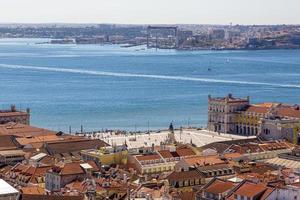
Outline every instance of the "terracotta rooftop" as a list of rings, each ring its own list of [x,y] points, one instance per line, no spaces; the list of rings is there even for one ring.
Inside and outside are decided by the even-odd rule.
[[[38,162],[45,165],[51,166],[55,164],[56,160],[54,157],[48,155],[44,157],[40,160]]]
[[[0,150],[11,150],[19,148],[17,147],[17,143],[16,145],[13,140],[13,136],[9,135],[0,135]]]
[[[224,157],[227,159],[232,159],[239,158],[243,157],[243,155],[239,153],[227,153],[223,155],[225,156]]]
[[[168,150],[162,150],[157,152],[164,158],[173,158],[173,157],[172,153]]]
[[[48,135],[55,135],[56,133],[52,131],[45,129],[35,127],[18,123],[10,122],[9,123],[1,125],[0,126],[0,135],[13,135],[21,137],[35,136]]]
[[[268,189],[268,187],[266,185],[262,184],[257,184],[249,182],[244,182],[235,192],[234,190],[234,194],[242,196],[251,197],[249,198],[259,195],[263,196],[263,193],[267,191]]]
[[[279,117],[280,116],[291,117],[296,118],[300,118],[300,110],[298,105],[298,107],[288,106],[282,106],[277,109]]]
[[[188,165],[193,166],[200,166],[216,164],[219,164],[226,163],[217,156],[194,156],[196,157],[184,158],[184,160]]]
[[[16,140],[20,145],[24,146],[31,143],[39,143],[39,142],[41,143],[49,141],[55,141],[59,140],[60,137],[56,135],[46,135],[42,136],[28,137],[16,138]]]
[[[187,147],[183,146],[185,147],[180,147],[175,150],[177,151],[173,151],[173,152],[169,150],[161,150],[157,152],[164,158],[174,158],[178,157],[177,158],[181,157],[192,156],[196,155],[192,149],[188,147]]]
[[[205,192],[213,194],[222,194],[228,191],[234,187],[235,187],[235,184],[233,182],[217,179],[214,180],[214,181],[209,184],[209,186],[204,189]]]
[[[271,143],[267,143],[259,144],[260,148],[261,148],[265,151],[270,151],[282,149],[288,149],[291,147],[285,142],[269,142]]]
[[[188,200],[195,199],[195,192],[191,191],[192,192],[185,191],[180,192],[178,194],[178,198],[179,196],[180,200]]]
[[[232,166],[229,164],[215,164],[211,165],[201,166],[197,167],[197,168],[200,172],[211,171],[222,169],[232,169]]]
[[[234,145],[232,145],[228,150],[228,151],[238,153],[240,154],[253,153],[263,152],[264,150],[257,144],[252,144],[248,143],[250,144]]]
[[[158,160],[162,158],[157,154],[152,154],[150,155],[142,155],[136,156],[136,159],[140,161],[154,160]]]
[[[182,171],[178,172],[174,171],[166,178],[169,180],[185,180],[194,179],[198,179],[202,178],[202,175],[196,170],[192,170],[188,171]]]
[[[246,111],[247,112],[265,114],[267,113],[273,108],[277,115],[284,117],[300,118],[300,107],[297,105],[289,105],[277,103],[261,103],[263,104],[258,104],[249,106]]]
[[[26,182],[35,184],[43,182],[43,177],[44,179],[46,172],[52,167],[46,166],[35,166],[18,163],[14,167],[9,170],[18,174],[17,179],[22,177],[26,177]]]
[[[80,166],[80,163],[66,163],[63,167],[60,173],[62,175],[68,175],[79,174],[83,174],[85,173],[84,169]]]
[[[264,106],[254,105],[249,106],[246,110],[246,112],[254,113],[265,114],[268,112],[269,108]]]
[[[181,157],[190,156],[196,155],[192,149],[187,147],[183,148],[180,148],[176,149],[176,153]]]
[[[20,190],[22,194],[38,194],[40,195],[45,193],[45,192],[44,188],[43,188],[36,186],[28,186],[26,187],[22,187]]]
[[[86,173],[84,169],[82,168],[81,164],[86,163],[87,163],[93,168],[90,170],[95,171],[99,171],[99,169],[96,164],[92,161],[87,161],[89,162],[79,162],[63,163],[59,163],[53,167],[52,168],[52,172],[59,173],[57,174],[64,175],[71,175],[80,174],[84,174]]]
[[[50,155],[61,154],[73,152],[80,152],[81,150],[92,149],[98,149],[101,147],[108,146],[108,144],[101,140],[97,139],[93,140],[84,138],[76,137],[77,138],[72,138],[56,141],[51,141],[44,143],[46,144],[45,149],[47,154],[48,153]]]

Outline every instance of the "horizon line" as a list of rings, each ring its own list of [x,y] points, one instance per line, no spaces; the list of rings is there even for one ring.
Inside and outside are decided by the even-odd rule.
[[[92,22],[0,22],[0,25],[132,25],[136,26],[151,25],[187,25],[214,26],[300,26],[300,23],[288,23],[268,24],[247,24],[241,23],[233,24],[232,22],[232,25],[230,23],[226,24],[208,23],[161,23],[123,23],[103,22],[98,22],[100,23]]]

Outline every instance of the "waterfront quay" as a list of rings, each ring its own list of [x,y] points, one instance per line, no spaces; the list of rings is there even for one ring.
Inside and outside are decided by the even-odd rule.
[[[169,130],[163,130],[159,131],[142,132],[130,133],[125,133],[118,134],[114,131],[106,132],[102,132],[84,133],[78,135],[84,135],[92,139],[100,139],[113,146],[123,145],[126,144],[129,149],[136,148],[145,147],[158,146],[165,141],[166,141],[170,132]],[[174,130],[175,139],[179,143],[185,144],[189,143],[194,145],[198,147],[208,144],[216,142],[232,140],[240,139],[255,138],[255,136],[244,136],[229,134],[219,133],[203,129],[191,128],[183,128]]]

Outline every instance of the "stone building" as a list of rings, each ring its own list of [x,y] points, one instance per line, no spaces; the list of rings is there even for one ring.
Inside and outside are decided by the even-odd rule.
[[[271,140],[282,139],[286,139],[294,143],[298,143],[300,137],[298,133],[300,132],[300,107],[297,105],[291,105],[279,103],[272,103],[250,104],[250,100],[249,97],[245,98],[236,98],[229,94],[229,96],[212,98],[210,95],[208,98],[208,130],[223,133],[243,135],[249,136],[258,135],[262,138]]]
[[[242,99],[244,98],[236,98],[231,95],[233,94],[228,94],[228,96],[224,97],[220,97],[212,98],[209,94],[208,101],[208,129],[211,131],[226,133],[236,133],[236,126],[235,119],[237,116],[239,111],[241,111],[246,110],[246,109],[249,105],[249,97]]]
[[[15,105],[11,105],[11,109],[9,110],[0,110],[0,124],[5,124],[9,122],[13,122],[18,123],[29,125],[30,123],[30,109],[28,108],[27,107],[26,112],[20,111],[17,110]]]

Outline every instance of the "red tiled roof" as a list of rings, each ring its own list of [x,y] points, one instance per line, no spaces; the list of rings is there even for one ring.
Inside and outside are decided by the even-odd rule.
[[[169,150],[160,150],[162,151],[158,151],[160,155],[164,158],[173,158],[173,156]]]
[[[226,153],[225,155],[224,153],[224,157],[227,159],[231,159],[244,157],[243,156],[243,155],[239,153]]]
[[[194,156],[196,157],[184,158],[184,160],[188,165],[193,166],[201,166],[215,164],[219,164],[226,163],[217,156]]]
[[[247,112],[253,113],[266,114],[268,112],[269,108],[264,106],[261,106],[257,105],[259,106],[253,105],[252,105],[248,107],[246,111]]]
[[[191,156],[196,155],[192,149],[188,148],[178,148],[176,151],[176,152],[180,157]]]
[[[195,192],[191,191],[191,192],[184,191],[186,192],[181,192],[177,195],[179,196],[180,200],[190,200],[195,199]]]
[[[166,178],[169,180],[183,180],[198,179],[202,178],[202,175],[196,170],[191,170],[189,171],[182,171],[178,172],[174,171]]]
[[[274,109],[277,113],[279,116],[286,117],[300,118],[300,111],[299,106],[287,105],[282,104],[278,103],[261,103],[263,104],[252,105],[247,108],[246,112],[256,113],[265,114],[273,107],[274,107]]]
[[[12,150],[17,149],[17,145],[13,142],[13,136],[9,135],[0,135],[0,151],[3,150]]]
[[[157,154],[153,154],[151,155],[144,155],[136,156],[136,159],[140,161],[154,160],[158,160],[162,158]]]
[[[10,122],[6,124],[0,125],[0,135],[13,135],[21,137],[35,136],[48,135],[55,135],[56,133],[52,131],[45,129],[35,127],[23,124],[11,122]]]
[[[105,146],[108,146],[108,144],[101,140],[97,139],[93,140],[79,137],[74,137],[66,139],[57,141],[52,141],[46,142],[46,150],[49,155],[61,154],[66,153],[74,152],[89,149],[98,149]]]
[[[67,175],[80,174],[84,174],[85,172],[85,171],[81,166],[80,164],[82,164],[85,162],[73,162],[69,163],[58,163],[56,166],[52,167],[52,171],[59,173],[61,175]],[[85,163],[87,163],[91,166],[93,171],[98,171],[99,169],[95,163],[94,161],[89,161]]]
[[[38,178],[41,177],[45,177],[46,173],[50,168],[51,170],[51,167],[49,166],[40,166],[38,167],[34,167],[32,170],[33,174],[32,172],[32,176],[30,180],[31,183],[38,183]]]
[[[269,188],[263,184],[258,184],[247,182],[246,182],[240,186],[234,193],[235,194],[242,196],[250,197],[250,198],[263,193],[264,192]]]
[[[41,143],[49,141],[56,141],[60,139],[61,138],[56,135],[46,135],[42,136],[38,136],[27,138],[29,137],[24,137],[16,138],[16,140],[19,144],[23,146],[28,144],[33,143],[41,142]]]
[[[291,148],[284,142],[269,142],[271,143],[267,143],[259,144],[260,148],[261,148],[266,151],[269,151],[282,149],[286,149]]]
[[[283,107],[279,107],[277,111],[278,111],[278,115],[280,116],[291,117],[296,118],[300,118],[300,110],[298,109],[296,109],[291,106],[288,107],[282,106]]]
[[[45,190],[43,188],[36,186],[29,186],[25,187],[22,187],[20,190],[22,194],[40,194],[40,195],[45,193]]]
[[[206,192],[214,194],[220,194],[224,193],[229,190],[233,188],[236,185],[233,182],[227,181],[217,179],[206,188],[203,190]]]

